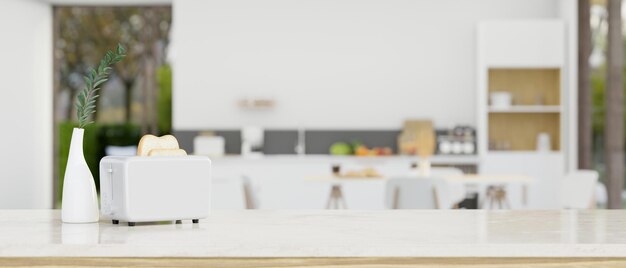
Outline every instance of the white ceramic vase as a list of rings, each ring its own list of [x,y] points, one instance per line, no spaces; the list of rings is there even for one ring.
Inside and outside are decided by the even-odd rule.
[[[99,216],[97,194],[93,177],[85,160],[83,152],[83,143],[84,129],[80,128],[74,128],[73,130],[68,159],[63,184],[62,207],[62,221],[65,223],[92,223],[99,221]]]

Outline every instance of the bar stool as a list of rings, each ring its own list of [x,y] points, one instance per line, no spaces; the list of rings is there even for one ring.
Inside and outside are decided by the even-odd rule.
[[[484,203],[489,202],[489,208],[492,209],[494,208],[494,203],[497,203],[498,209],[510,209],[510,205],[507,197],[507,193],[505,187],[501,185],[492,185],[487,187],[486,197],[481,204],[481,208],[486,208]]]
[[[327,202],[326,209],[347,209],[347,205],[342,192],[341,184],[332,184],[330,195]]]

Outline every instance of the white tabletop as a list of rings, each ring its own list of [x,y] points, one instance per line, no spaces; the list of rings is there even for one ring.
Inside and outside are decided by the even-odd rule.
[[[327,183],[338,184],[348,182],[386,182],[389,178],[384,176],[376,177],[353,176],[344,176],[329,175],[325,176],[311,176],[305,177],[305,181],[323,182]]]
[[[112,224],[104,221],[93,224],[61,224],[59,211],[45,210],[0,210],[0,257],[39,256],[53,256],[186,257],[423,257],[449,256],[454,257],[480,256],[489,257],[557,257],[565,256],[592,257],[626,257],[626,211],[472,211],[468,210],[452,211],[324,211],[320,210],[300,211],[215,211],[213,215],[197,224],[143,224],[133,227]]]
[[[460,175],[458,176],[448,176],[444,178],[449,182],[456,183],[471,184],[490,185],[519,183],[520,184],[528,184],[533,183],[537,180],[535,178],[526,176],[518,175]]]
[[[473,174],[469,175],[465,174],[464,175],[444,176],[440,177],[450,183],[472,185],[496,185],[519,184],[530,184],[535,182],[536,178],[519,175],[481,175]],[[305,178],[308,181],[315,181],[336,184],[351,182],[385,182],[391,177],[387,176],[370,177],[325,175],[327,176],[309,176]],[[414,176],[416,179],[423,178],[428,178],[426,177]],[[392,176],[395,177],[413,177],[412,176]]]

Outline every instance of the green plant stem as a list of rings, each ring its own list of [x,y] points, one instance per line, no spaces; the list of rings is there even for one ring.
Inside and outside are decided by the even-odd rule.
[[[100,96],[96,94],[102,84],[103,84],[108,80],[109,74],[112,69],[110,66],[122,60],[126,55],[126,51],[122,45],[118,44],[115,52],[107,51],[104,57],[101,61],[97,69],[93,69],[84,77],[85,85],[84,89],[78,94],[76,104],[77,116],[79,123],[79,128],[83,128],[87,125],[95,121],[89,121],[89,117],[96,111],[96,100]]]

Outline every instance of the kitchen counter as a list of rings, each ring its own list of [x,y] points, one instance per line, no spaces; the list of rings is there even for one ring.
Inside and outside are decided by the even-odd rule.
[[[59,210],[0,210],[0,266],[12,264],[17,266],[55,263],[61,265],[69,260],[88,262],[113,261],[101,257],[112,257],[126,265],[135,257],[153,261],[157,258],[173,261],[173,265],[188,266],[184,261],[204,260],[219,267],[217,260],[254,266],[303,265],[340,265],[344,260],[354,265],[376,264],[382,266],[393,264],[403,265],[438,264],[480,263],[509,262],[520,264],[542,265],[556,262],[582,265],[587,264],[626,265],[626,211],[620,210],[574,211],[482,211],[478,210],[438,211],[421,210],[349,211],[300,210],[287,211],[248,210],[214,211],[210,217],[195,224],[185,220],[183,224],[139,224],[133,227],[114,225],[107,221],[91,224],[61,224]]]
[[[212,161],[223,162],[237,161],[256,162],[274,161],[279,162],[300,162],[304,161],[313,162],[331,162],[354,161],[369,163],[383,163],[393,161],[407,161],[414,162],[421,159],[417,156],[402,155],[380,156],[365,156],[343,155],[329,155],[315,154],[297,155],[268,155],[252,156],[228,155],[221,157],[211,157]],[[450,154],[448,155],[434,155],[430,157],[430,161],[434,164],[478,165],[480,162],[478,155],[458,155]]]
[[[324,209],[326,205],[331,185],[319,183],[312,183],[307,179],[312,176],[325,176],[332,175],[332,167],[338,165],[343,172],[358,171],[368,168],[372,168],[385,177],[402,177],[411,176],[415,171],[411,169],[412,164],[418,161],[419,157],[402,155],[386,156],[347,156],[325,155],[268,155],[244,157],[231,155],[222,157],[212,157],[212,179],[221,183],[214,184],[220,194],[215,195],[212,204],[218,208],[243,208],[241,193],[232,192],[231,185],[244,178],[250,187],[254,208],[275,210],[292,209]],[[384,209],[385,191],[385,182],[372,180],[344,185],[342,191],[349,209],[364,210]],[[431,158],[433,165],[452,166],[467,168],[467,172],[472,173],[479,164],[479,157],[475,155],[436,155]],[[511,206],[515,208],[522,207],[522,204],[512,203]],[[521,199],[513,197],[515,201]]]

